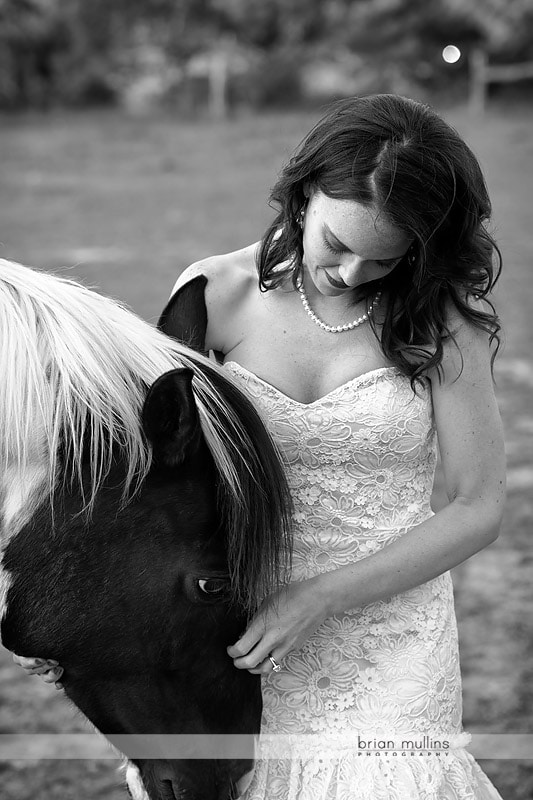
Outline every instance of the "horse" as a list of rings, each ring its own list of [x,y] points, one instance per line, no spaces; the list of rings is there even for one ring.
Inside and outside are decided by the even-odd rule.
[[[137,734],[190,736],[255,738],[259,731],[261,708],[260,677],[235,668],[225,649],[239,637],[260,599],[279,587],[290,560],[290,500],[282,463],[262,420],[227,372],[215,362],[164,333],[123,306],[69,278],[0,259],[0,459],[2,464],[0,490],[0,615],[3,646],[19,654],[56,659],[65,669],[61,682],[68,698],[106,738],[129,756],[127,742]],[[131,754],[128,784],[134,800],[225,800],[239,796],[254,763],[251,751],[226,756],[208,750],[175,756],[157,750]]]

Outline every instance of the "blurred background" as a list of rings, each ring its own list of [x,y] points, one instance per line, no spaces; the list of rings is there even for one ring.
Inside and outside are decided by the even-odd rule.
[[[464,722],[466,730],[493,733],[533,733],[533,604],[531,531],[533,527],[533,324],[533,238],[533,6],[529,0],[253,0],[0,0],[0,256],[73,276],[125,302],[144,317],[155,322],[181,269],[210,254],[231,251],[258,239],[273,215],[266,199],[282,164],[332,98],[383,91],[404,94],[432,104],[466,139],[482,163],[494,205],[493,231],[504,253],[504,270],[495,297],[505,330],[505,343],[494,370],[508,451],[509,498],[502,534],[497,542],[454,571],[464,687]],[[112,761],[0,761],[0,797],[4,800],[118,800],[125,796]],[[61,694],[13,667],[9,654],[0,648],[0,733],[87,731]],[[505,800],[527,800],[533,796],[533,762],[508,759],[481,762]],[[435,506],[443,502],[440,473],[435,487]]]

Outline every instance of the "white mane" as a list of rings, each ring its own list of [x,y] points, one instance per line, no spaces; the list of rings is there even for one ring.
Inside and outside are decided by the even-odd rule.
[[[73,470],[68,479],[81,487],[82,451],[85,433],[90,432],[91,449],[90,454],[91,485],[85,506],[91,509],[96,494],[111,466],[112,444],[121,446],[128,472],[124,493],[124,500],[139,486],[150,468],[151,452],[141,431],[140,416],[147,386],[167,370],[186,366],[194,371],[193,389],[204,433],[219,470],[235,495],[239,494],[235,470],[229,455],[246,435],[237,419],[219,399],[200,368],[205,364],[216,370],[214,363],[169,338],[119,303],[84,287],[77,282],[0,259],[0,457],[3,474],[13,467],[24,474],[37,461],[44,463],[49,492],[53,492],[58,472],[60,447],[65,445]]]

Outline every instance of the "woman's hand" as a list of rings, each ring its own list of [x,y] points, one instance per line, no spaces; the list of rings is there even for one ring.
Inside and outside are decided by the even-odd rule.
[[[63,668],[54,660],[28,657],[24,657],[13,654],[13,661],[24,669],[28,675],[36,675],[42,679],[45,683],[54,683],[56,689],[62,689],[63,687],[59,680],[64,672]]]
[[[240,669],[246,669],[253,674],[267,674],[273,671],[274,664],[270,660],[270,655],[278,665],[288,653],[301,647],[328,615],[316,578],[292,583],[266,598],[245,632],[238,641],[227,649],[228,654],[234,659],[235,666]]]

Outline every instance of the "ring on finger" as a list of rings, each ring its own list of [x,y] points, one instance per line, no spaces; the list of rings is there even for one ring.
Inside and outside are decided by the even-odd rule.
[[[273,672],[279,672],[282,670],[282,666],[274,659],[272,655],[269,655],[268,657],[271,663],[273,668]]]

